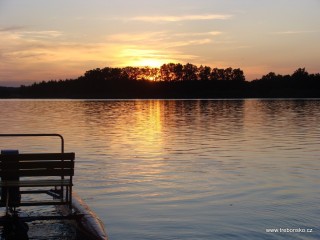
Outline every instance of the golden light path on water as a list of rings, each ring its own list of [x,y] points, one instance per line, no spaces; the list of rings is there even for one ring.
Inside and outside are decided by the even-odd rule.
[[[75,190],[103,220],[112,239],[294,239],[319,239],[319,183],[320,109],[320,100],[116,100],[1,100],[0,104],[2,132],[57,132],[62,134],[66,141],[66,151],[76,151],[76,161]],[[23,141],[9,140],[1,141],[1,148],[18,148],[21,152],[59,150],[56,139],[47,139],[40,141],[27,139]],[[265,229],[278,227],[314,229],[312,234],[285,234],[281,235],[267,234]]]

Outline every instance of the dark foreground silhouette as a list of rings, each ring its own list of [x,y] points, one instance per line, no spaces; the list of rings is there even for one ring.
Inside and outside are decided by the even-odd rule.
[[[303,68],[299,68],[291,75],[278,75],[272,72],[259,79],[251,81],[246,81],[242,70],[229,68],[225,69],[211,68],[207,66],[202,66],[198,67],[192,64],[181,65],[181,64],[170,63],[162,65],[160,68],[140,67],[111,68],[107,67],[102,69],[98,68],[93,70],[88,71],[77,79],[58,80],[45,81],[27,86],[23,86],[16,88],[0,87],[0,97],[5,98],[85,98],[116,99],[177,98],[185,98],[189,99],[196,98],[320,98],[320,74],[310,74]]]

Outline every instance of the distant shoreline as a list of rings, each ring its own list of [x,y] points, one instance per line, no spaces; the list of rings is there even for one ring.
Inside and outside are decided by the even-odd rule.
[[[0,98],[17,98],[24,99],[28,98],[39,99],[148,99],[217,99],[274,98],[320,98],[320,74],[310,74],[303,68],[299,68],[291,75],[282,76],[271,72],[258,80],[250,81],[246,81],[242,70],[229,68],[225,69],[221,69],[206,67],[200,67],[190,64],[183,65],[175,64],[168,64],[160,69],[144,68],[134,68],[130,67],[122,68],[112,68],[96,69],[88,71],[82,76],[76,79],[44,81],[27,86],[13,87],[0,87]]]
[[[186,93],[184,89],[175,92],[159,91],[159,93],[152,92],[152,93],[143,94],[124,92],[126,93],[121,92],[105,93],[107,94],[99,93],[95,94],[94,92],[83,94],[78,93],[71,90],[60,92],[52,91],[49,89],[46,91],[34,91],[31,93],[25,93],[23,88],[20,87],[16,88],[11,87],[7,88],[0,87],[0,99],[77,99],[118,100],[150,99],[179,100],[208,99],[280,99],[278,98],[287,99],[315,99],[320,98],[320,80],[319,83],[313,84],[311,88],[290,88],[292,89],[284,88],[278,88],[274,89],[266,88],[259,91],[255,88],[250,87],[241,88],[239,91],[234,89],[233,90],[219,89],[216,90],[211,93],[205,92],[201,92],[201,88],[192,93]]]

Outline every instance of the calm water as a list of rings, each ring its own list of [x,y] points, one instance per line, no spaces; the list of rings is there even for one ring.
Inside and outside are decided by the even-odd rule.
[[[320,185],[319,177],[320,161],[320,100],[225,100],[163,101],[159,100],[133,101],[93,101],[1,100],[0,105],[0,119],[1,133],[59,133],[65,136],[66,144],[66,151],[75,151],[77,156],[75,184],[75,189],[98,214],[104,222],[111,240],[180,239],[320,239]],[[59,141],[50,138],[40,142],[29,139],[12,141],[1,139],[1,148],[19,148],[21,152],[54,150],[59,151]],[[312,233],[267,233],[266,229],[281,229],[312,229]]]

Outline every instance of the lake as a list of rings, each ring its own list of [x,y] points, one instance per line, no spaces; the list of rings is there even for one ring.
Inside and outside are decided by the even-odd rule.
[[[65,150],[76,152],[75,190],[102,219],[111,240],[144,240],[247,239],[320,239],[320,179],[319,175],[320,163],[320,100],[315,99],[297,100],[255,100],[0,100],[0,119],[1,133],[59,133],[64,136],[66,143]],[[1,149],[18,149],[22,152],[60,151],[59,141],[50,138],[40,141],[36,139],[1,139]]]

